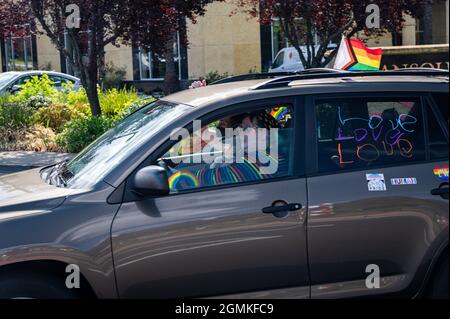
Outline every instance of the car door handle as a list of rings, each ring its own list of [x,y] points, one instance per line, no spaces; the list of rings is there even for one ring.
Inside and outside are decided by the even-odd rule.
[[[436,196],[440,196],[449,195],[449,188],[447,187],[443,187],[441,188],[437,188],[432,190],[431,193],[432,195]]]
[[[297,203],[293,203],[295,204],[288,204],[277,206],[276,205],[269,207],[263,208],[262,211],[265,214],[275,214],[283,212],[287,212],[294,211],[298,210],[302,208],[302,205]]]

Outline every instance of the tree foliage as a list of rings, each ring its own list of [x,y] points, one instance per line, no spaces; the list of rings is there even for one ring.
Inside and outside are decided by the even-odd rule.
[[[379,35],[386,32],[399,32],[404,22],[404,12],[413,16],[420,15],[423,5],[433,0],[313,0],[235,0],[238,10],[242,10],[251,16],[258,18],[262,24],[270,24],[275,19],[279,19],[282,30],[290,42],[298,51],[302,62],[305,67],[322,67],[328,64],[335,55],[337,50],[325,57],[330,42],[337,42],[344,33],[349,37],[359,32],[363,32],[367,35]],[[380,23],[379,28],[368,28],[366,22],[370,12],[365,11],[370,4],[376,4],[380,12]],[[315,33],[319,38],[319,43],[315,43]]]
[[[97,87],[104,73],[105,59],[105,46],[110,45],[118,46],[122,44],[144,47],[161,56],[166,55],[177,31],[184,31],[185,26],[184,19],[188,18],[195,22],[197,16],[204,14],[206,5],[214,0],[1,0],[0,5],[0,35],[8,35],[12,32],[19,32],[23,25],[37,22],[38,30],[49,37],[52,42],[63,55],[81,79],[83,85],[86,89],[90,104],[92,114],[97,115],[101,114]],[[67,11],[68,5],[76,5],[80,10],[80,28],[68,28],[66,22],[67,16],[74,12]],[[70,49],[66,44],[70,39]],[[186,38],[181,39],[187,44]]]

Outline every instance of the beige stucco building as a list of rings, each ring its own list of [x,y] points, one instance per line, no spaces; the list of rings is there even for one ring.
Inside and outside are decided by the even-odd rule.
[[[230,15],[235,7],[228,2],[218,2],[208,5],[206,16],[198,18],[197,24],[188,23],[188,32],[187,37],[190,45],[186,48],[176,45],[180,79],[194,79],[205,76],[210,72],[226,73],[233,75],[267,70],[276,53],[288,43],[279,32],[276,26],[261,26],[257,20],[241,13]],[[45,35],[37,35],[24,38],[10,38],[1,40],[1,48],[0,63],[2,71],[37,68],[50,69],[69,73],[68,67],[54,46]],[[126,72],[126,80],[131,81],[141,87],[152,83],[159,84],[164,75],[164,63],[160,61],[155,61],[152,55],[137,48],[108,46],[106,52],[106,60],[118,67],[124,68]],[[433,44],[449,43],[449,0],[436,2],[433,6]],[[422,29],[421,22],[406,16],[406,23],[398,41],[403,45],[420,45]],[[387,33],[384,37],[368,40],[369,46],[391,46],[393,42],[392,36]]]

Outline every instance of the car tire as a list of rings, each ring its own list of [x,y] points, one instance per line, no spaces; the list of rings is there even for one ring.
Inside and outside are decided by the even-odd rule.
[[[449,299],[449,258],[446,254],[436,267],[429,284],[429,288],[426,294],[426,299]]]
[[[49,275],[38,275],[30,273],[5,273],[0,276],[0,299],[76,299],[81,297],[76,290],[71,290],[65,287],[65,281]]]

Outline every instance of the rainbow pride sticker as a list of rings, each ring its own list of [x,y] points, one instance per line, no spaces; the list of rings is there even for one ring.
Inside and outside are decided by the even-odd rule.
[[[280,121],[287,113],[289,109],[287,108],[289,107],[275,107],[270,113],[270,115],[278,121]]]
[[[441,167],[435,167],[434,170],[434,175],[440,179],[442,181],[448,182],[449,180],[449,168],[448,166],[445,166]]]
[[[199,182],[197,178],[191,172],[185,171],[179,171],[169,177],[169,186],[171,190],[176,190],[178,186],[182,188],[182,189],[199,187]]]

